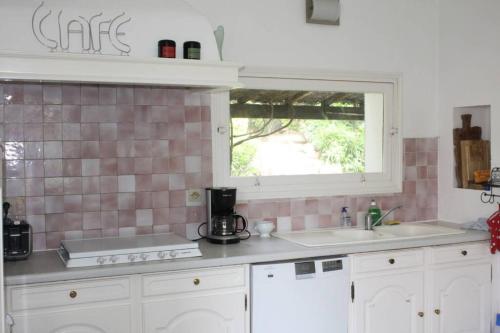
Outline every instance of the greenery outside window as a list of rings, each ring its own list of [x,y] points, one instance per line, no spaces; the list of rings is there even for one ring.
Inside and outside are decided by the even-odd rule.
[[[214,184],[218,186],[238,186],[238,198],[246,199],[380,193],[396,192],[401,191],[401,156],[399,102],[399,77],[387,75],[353,76],[311,73],[307,74],[283,73],[272,75],[262,72],[247,72],[240,77],[244,87],[212,95],[213,156]]]

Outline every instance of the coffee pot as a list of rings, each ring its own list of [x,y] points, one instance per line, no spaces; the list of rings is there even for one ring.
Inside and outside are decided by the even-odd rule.
[[[210,242],[220,244],[228,244],[237,243],[241,240],[240,235],[245,232],[248,237],[250,235],[247,229],[248,224],[246,219],[241,215],[237,214],[234,209],[236,204],[236,188],[224,187],[220,187],[216,188],[206,188],[207,206],[207,216],[208,220],[207,225],[207,233],[206,237]]]

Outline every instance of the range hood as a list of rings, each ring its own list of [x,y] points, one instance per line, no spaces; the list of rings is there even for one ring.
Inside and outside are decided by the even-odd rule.
[[[112,56],[101,56],[66,54],[28,54],[17,52],[0,52],[0,80],[9,81],[9,80],[26,81],[90,83],[117,84],[152,85],[204,88],[230,88],[238,86],[238,74],[240,65],[225,62],[158,58],[143,58]]]
[[[0,12],[0,31],[11,32],[0,34],[0,80],[118,84],[153,85],[211,88],[230,88],[237,85],[239,65],[221,61],[212,25],[207,18],[184,0],[127,0],[113,1],[91,0],[9,0]],[[158,40],[173,39],[177,44],[177,59],[158,58]],[[187,41],[198,41],[201,45],[201,60],[182,60],[183,44]]]

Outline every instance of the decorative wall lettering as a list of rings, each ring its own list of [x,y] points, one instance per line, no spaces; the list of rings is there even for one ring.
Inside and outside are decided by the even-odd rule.
[[[119,53],[110,53],[114,55],[118,54],[122,56],[129,56],[132,47],[121,40],[126,34],[120,30],[132,20],[124,12],[114,17],[108,18],[103,16],[102,12],[89,17],[65,15],[63,8],[55,15],[51,9],[45,8],[43,1],[34,11],[32,18],[32,26],[33,34],[40,44],[47,48],[52,52],[80,53],[87,54],[104,54],[103,48],[108,42],[111,50],[115,50]],[[51,19],[57,24],[57,32],[58,36],[54,36],[47,33],[47,27]],[[78,36],[81,45],[74,45],[75,39],[71,36]]]

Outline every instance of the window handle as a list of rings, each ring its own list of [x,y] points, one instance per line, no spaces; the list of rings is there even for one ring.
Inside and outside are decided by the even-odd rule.
[[[254,186],[256,187],[260,187],[261,185],[260,181],[258,177],[255,178]]]
[[[5,323],[9,330],[8,332],[11,333],[13,332],[13,329],[15,325],[15,322],[13,318],[10,314],[6,313],[5,316]]]
[[[392,127],[389,132],[391,136],[393,136],[399,133],[399,129],[395,127]]]
[[[221,134],[222,135],[227,133],[227,127],[225,126],[218,126],[217,129],[217,133]]]

